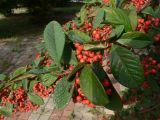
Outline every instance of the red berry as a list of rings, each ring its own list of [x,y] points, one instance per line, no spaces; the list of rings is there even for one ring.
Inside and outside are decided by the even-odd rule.
[[[157,68],[160,69],[160,62],[158,65],[157,63]]]
[[[79,43],[75,43],[74,45],[77,49],[80,45]]]
[[[103,80],[102,83],[104,87],[109,87],[110,85],[109,81],[107,80]]]
[[[75,82],[78,86],[80,83],[80,79],[78,77]]]
[[[106,94],[111,95],[112,95],[112,91],[113,93],[112,89],[107,89],[106,92]]]
[[[78,102],[82,101],[82,97],[81,96],[77,96],[76,98],[76,102],[77,100]]]
[[[157,63],[157,61],[156,60],[152,60],[152,65],[156,65]]]
[[[152,69],[151,72],[152,74],[156,74],[157,73],[156,69]]]
[[[84,58],[80,59],[80,63],[84,63],[86,61],[83,59]]]

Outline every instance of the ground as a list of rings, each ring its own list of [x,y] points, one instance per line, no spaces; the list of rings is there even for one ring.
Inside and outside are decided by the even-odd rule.
[[[31,16],[21,14],[23,15],[17,15],[7,18],[0,16],[0,73],[3,73],[8,74],[18,67],[23,66],[30,64],[35,58],[36,53],[37,55],[36,45],[42,41],[43,37],[43,30],[45,26],[47,23],[46,22],[42,23],[36,24],[36,20],[34,23]],[[52,97],[49,98],[45,100],[46,105],[39,107],[41,108],[37,111],[26,113],[19,113],[15,115],[12,116],[12,118],[6,118],[6,120],[96,120],[100,119],[104,114],[104,116],[108,115],[113,114],[113,112],[100,107],[95,108],[97,109],[92,109],[85,106],[81,104],[75,104],[72,102],[63,110],[56,110],[54,107],[53,100],[52,102]],[[69,18],[64,18],[64,16],[63,15],[64,20],[59,22],[63,22],[67,19]],[[68,16],[72,18],[72,15]],[[63,16],[59,16],[60,19]]]

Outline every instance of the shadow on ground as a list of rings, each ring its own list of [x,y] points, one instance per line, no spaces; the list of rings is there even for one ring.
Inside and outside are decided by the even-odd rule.
[[[33,34],[42,34],[43,31],[45,26],[48,22],[52,20],[56,20],[60,22],[62,24],[67,21],[71,19],[74,15],[75,14],[67,14],[67,15],[64,13],[57,13],[52,17],[44,18],[43,16],[39,17],[35,17],[27,14],[20,14],[14,15],[10,17],[4,17],[0,19],[0,39],[2,39],[14,37],[16,36],[16,37]]]

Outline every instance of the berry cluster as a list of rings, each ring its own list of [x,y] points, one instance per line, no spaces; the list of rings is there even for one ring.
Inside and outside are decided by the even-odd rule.
[[[10,92],[10,91],[6,89],[2,91],[1,96],[2,96],[1,101],[1,106],[5,106],[7,102],[8,103],[13,104],[14,106],[13,112],[15,113],[16,112],[27,112],[31,110],[35,110],[40,106],[36,105],[35,105],[29,100],[25,91],[25,90],[21,87],[16,90],[12,92]]]
[[[98,61],[102,61],[102,56],[101,52],[96,52],[95,54],[95,52],[83,50],[83,45],[79,44],[80,43],[75,43],[74,45],[76,49],[76,53],[77,57],[80,62],[80,63],[84,63],[85,62],[90,63]]]
[[[158,34],[154,36],[154,40],[158,42],[160,41],[160,34]]]
[[[93,27],[91,23],[87,20],[85,20],[83,25],[78,29],[82,32],[84,32],[91,31]]]
[[[103,41],[109,39],[110,35],[112,31],[112,30],[111,26],[106,25],[102,28],[99,28],[95,29],[92,33],[92,38],[94,41],[98,41],[103,40]]]
[[[77,90],[77,95],[76,93],[73,97],[73,101],[75,102],[79,102],[84,104],[90,107],[95,107],[95,105],[88,100],[84,95],[81,90],[80,85],[80,77],[79,79],[80,73],[77,72],[76,75],[75,86]]]
[[[131,0],[131,1],[138,11],[142,9],[145,3],[145,0]]]
[[[105,79],[101,81],[101,82],[105,89],[106,94],[108,95],[112,95],[113,92],[111,88],[111,85],[108,79]]]
[[[147,77],[150,75],[157,75],[160,70],[160,63],[159,63],[153,58],[149,56],[148,56],[144,58],[142,62],[144,69],[144,74],[146,78],[146,80],[143,84],[142,87],[145,88],[149,88],[149,84],[147,80]],[[157,82],[160,82],[160,78],[159,79],[158,77]]]
[[[53,93],[54,90],[52,86],[51,86],[48,88],[46,88],[43,84],[39,82],[40,83],[35,84],[33,88],[34,93],[35,93],[43,98],[45,98],[49,97],[50,94]]]
[[[150,20],[146,20],[142,18],[138,19],[138,22],[137,31],[142,31],[140,32],[148,33],[148,31],[151,26],[152,25],[156,27],[158,27],[160,24],[160,19],[158,18],[152,18],[151,16]]]
[[[70,21],[66,23],[63,25],[63,31],[65,31],[76,30],[77,28],[77,26],[75,22],[74,21]],[[69,28],[68,29],[67,25],[70,24]]]
[[[44,53],[46,54],[43,56],[45,56],[43,60],[41,62],[42,67],[43,66],[50,67],[50,66],[53,62],[51,58],[48,57],[48,53]],[[40,53],[39,52],[36,56],[36,60],[38,60],[42,57]]]
[[[152,23],[152,21],[150,20],[146,20],[146,22],[143,18],[139,18],[141,19],[138,19],[138,23],[137,30],[145,33],[148,33],[148,31]]]
[[[0,94],[1,98],[1,102],[0,106],[4,106],[7,104],[5,103],[9,103],[13,105],[14,105],[13,113],[18,112],[27,112],[32,110],[36,110],[40,107],[38,105],[34,105],[29,99],[25,90],[21,87],[12,92],[10,90],[6,89],[2,90]],[[53,93],[54,90],[52,86],[51,86],[47,88],[46,88],[41,84],[43,83],[38,83],[34,85],[33,89],[36,94],[44,98],[48,97],[51,93]],[[4,118],[4,116],[2,115],[0,115],[0,120],[3,120]]]

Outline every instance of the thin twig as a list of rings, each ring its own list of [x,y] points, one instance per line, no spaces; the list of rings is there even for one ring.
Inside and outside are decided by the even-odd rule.
[[[139,113],[144,113],[149,112],[160,106],[160,104],[158,104],[150,108],[144,110]]]

